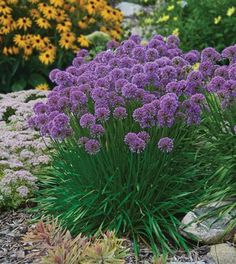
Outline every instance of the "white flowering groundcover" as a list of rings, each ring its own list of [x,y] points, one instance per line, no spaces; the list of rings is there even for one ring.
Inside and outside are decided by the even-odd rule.
[[[46,166],[49,164],[50,160],[47,154],[47,143],[49,143],[47,138],[42,139],[37,131],[33,131],[28,127],[27,120],[32,114],[34,104],[38,101],[43,101],[48,92],[31,90],[29,91],[24,91],[7,94],[6,95],[0,94],[0,210],[4,208],[15,208],[19,206],[27,200],[31,196],[33,191],[36,187],[36,182],[37,178],[33,175],[41,168]]]

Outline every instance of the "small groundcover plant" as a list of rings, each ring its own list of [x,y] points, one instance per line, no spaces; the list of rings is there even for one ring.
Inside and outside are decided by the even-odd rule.
[[[179,247],[187,249],[185,241],[179,233],[178,229],[182,215],[199,203],[210,180],[211,160],[196,153],[205,143],[199,133],[201,124],[206,118],[209,108],[206,98],[215,93],[215,83],[217,79],[221,79],[227,89],[233,89],[236,82],[219,76],[225,67],[227,72],[235,70],[235,45],[229,48],[230,52],[218,53],[214,48],[207,48],[200,53],[194,50],[185,54],[179,47],[179,39],[172,35],[165,40],[161,35],[155,35],[146,45],[141,45],[141,39],[137,36],[132,36],[118,46],[113,41],[108,44],[108,50],[100,53],[90,62],[87,58],[88,54],[87,50],[81,50],[73,60],[73,65],[63,71],[56,69],[50,73],[50,79],[57,85],[49,95],[46,103],[37,103],[34,108],[35,114],[29,121],[30,125],[40,131],[42,135],[49,135],[52,139],[55,151],[52,170],[48,170],[42,179],[38,199],[38,209],[42,212],[57,215],[73,234],[94,234],[100,227],[103,231],[109,229],[131,237],[137,246],[138,239],[149,243],[156,254],[160,246],[165,252]],[[230,66],[222,66],[217,64],[224,57],[231,62]]]
[[[205,1],[187,0],[182,0],[178,1],[174,0],[169,0],[167,1],[160,1],[160,5],[158,5],[153,13],[149,16],[144,16],[141,19],[141,23],[144,28],[143,31],[145,35],[150,35],[154,31],[166,36],[170,34],[175,34],[179,36],[181,40],[181,48],[186,51],[193,49],[197,49],[200,50],[209,46],[215,47],[217,50],[221,50],[230,45],[234,44],[236,40],[235,36],[236,32],[235,26],[236,20],[236,4],[234,0],[209,0]]]
[[[122,16],[121,12],[109,6],[105,0],[88,0],[52,0],[48,1],[40,0],[0,0],[0,57],[1,63],[0,67],[1,73],[1,92],[7,92],[11,90],[15,91],[37,86],[37,85],[45,82],[49,71],[48,70],[54,67],[66,67],[71,61],[74,53],[78,51],[80,47],[88,47],[92,45],[92,42],[84,36],[96,31],[101,31],[111,36],[112,39],[119,39],[121,34],[120,24],[122,20]]]
[[[40,260],[40,263],[47,264],[60,263],[71,264],[75,264],[79,263],[84,264],[95,264],[99,263],[114,264],[125,263],[125,257],[127,256],[128,250],[124,246],[124,239],[118,239],[113,232],[107,232],[104,234],[100,234],[89,238],[85,237],[80,234],[73,238],[68,230],[63,229],[57,219],[45,220],[37,223],[35,227],[28,231],[23,240],[26,245],[28,244],[27,248],[32,248],[35,252],[27,256],[27,260]]]

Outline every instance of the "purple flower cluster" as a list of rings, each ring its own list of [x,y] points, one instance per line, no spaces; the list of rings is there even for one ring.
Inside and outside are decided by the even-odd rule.
[[[102,138],[107,129],[107,124],[118,120],[126,125],[130,121],[144,129],[150,129],[154,127],[170,129],[177,122],[181,121],[186,125],[199,124],[201,120],[202,106],[206,104],[205,93],[216,93],[221,97],[224,108],[235,99],[236,93],[236,45],[226,48],[221,54],[213,48],[207,48],[200,52],[194,50],[184,53],[179,47],[179,39],[175,36],[169,36],[166,40],[160,35],[154,36],[146,45],[142,45],[140,37],[132,35],[129,39],[119,43],[111,41],[108,45],[108,50],[98,53],[93,60],[88,60],[88,54],[85,50],[79,51],[72,64],[64,71],[56,69],[51,72],[49,77],[56,85],[49,95],[46,103],[37,103],[34,108],[35,115],[29,120],[30,126],[40,130],[42,135],[49,135],[54,139],[63,139],[68,136],[73,136],[73,130],[70,123],[71,117],[78,120],[78,124],[86,136],[81,138],[79,145],[84,147],[87,152],[91,154],[97,153],[101,147],[100,143],[94,138]],[[140,153],[144,150],[148,142],[143,133],[135,132],[128,130],[124,140],[132,152]],[[174,145],[165,139],[157,146],[162,150],[171,151]],[[228,65],[221,66],[221,59],[229,60]]]

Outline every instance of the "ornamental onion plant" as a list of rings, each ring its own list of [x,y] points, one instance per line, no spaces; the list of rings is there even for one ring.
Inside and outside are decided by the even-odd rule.
[[[108,50],[98,54],[93,60],[89,60],[87,50],[81,50],[74,59],[72,65],[63,71],[54,68],[49,77],[57,85],[49,95],[46,103],[37,103],[34,108],[35,115],[29,119],[30,126],[40,131],[42,136],[47,135],[51,137],[55,150],[52,158],[54,167],[41,175],[41,187],[37,197],[38,205],[37,209],[42,213],[49,213],[55,215],[75,234],[82,232],[88,235],[94,234],[99,228],[103,230],[110,229],[132,238],[137,249],[138,241],[146,241],[157,254],[160,247],[165,252],[170,252],[175,248],[187,248],[185,240],[178,231],[181,217],[200,202],[208,187],[212,176],[209,172],[211,161],[206,162],[205,155],[196,150],[205,144],[199,134],[202,129],[201,123],[205,121],[205,115],[209,110],[207,97],[214,93],[207,88],[218,68],[217,64],[223,56],[211,47],[200,52],[196,51],[185,53],[179,48],[179,39],[171,34],[165,41],[162,36],[156,35],[146,44],[142,46],[140,37],[134,35],[119,45],[115,42],[108,43]],[[236,56],[236,46],[232,46],[234,60]]]

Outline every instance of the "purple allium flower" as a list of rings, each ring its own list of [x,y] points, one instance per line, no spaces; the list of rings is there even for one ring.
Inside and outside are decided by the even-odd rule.
[[[35,104],[33,109],[35,114],[43,114],[47,113],[48,110],[48,106],[42,102],[39,102]]]
[[[143,62],[145,59],[145,48],[141,46],[139,46],[135,47],[132,51],[132,56],[133,58],[138,60],[139,62]]]
[[[70,100],[72,104],[81,105],[86,105],[87,101],[87,96],[82,92],[77,89],[78,90],[72,90],[70,94]]]
[[[220,67],[215,69],[214,74],[214,76],[218,76],[223,77],[226,81],[229,77],[228,70],[228,66],[222,66]]]
[[[129,132],[131,133],[127,133],[124,140],[125,144],[127,144],[129,148],[131,151],[132,152],[136,153],[140,153],[145,150],[146,144],[144,140],[143,140],[135,133]]]
[[[53,69],[49,74],[49,79],[53,82],[55,82],[56,78],[56,74],[61,71],[58,69]]]
[[[89,139],[90,138],[86,137],[82,136],[84,137],[80,137],[78,141],[78,145],[81,146],[85,146],[85,145]]]
[[[138,35],[132,35],[128,38],[131,40],[135,42],[136,44],[140,44],[141,42],[141,37]]]
[[[128,115],[126,109],[127,108],[122,107],[118,107],[114,109],[113,113],[113,117],[116,119],[125,119]]]
[[[48,116],[45,114],[38,114],[36,117],[35,123],[36,123],[37,128],[40,128],[46,125],[48,121]]]
[[[82,49],[78,51],[76,55],[78,57],[85,57],[89,56],[89,54],[88,50],[84,49]]]
[[[214,76],[216,77],[213,77],[206,87],[209,92],[216,92],[222,89],[223,89],[225,83],[225,79],[224,78],[219,76]]]
[[[134,75],[138,73],[143,73],[144,72],[144,68],[142,64],[136,64],[132,67],[131,71],[132,75]]]
[[[148,143],[149,139],[150,141],[150,136],[146,131],[142,131],[138,133],[137,132],[137,136],[143,140],[144,142]]]
[[[96,88],[92,90],[91,97],[95,102],[99,100],[106,100],[108,98],[107,95],[107,91],[103,88]]]
[[[72,65],[77,68],[78,68],[85,62],[83,57],[75,57],[72,62]]]
[[[158,143],[158,147],[162,152],[166,152],[168,153],[172,151],[174,146],[173,141],[174,140],[168,137],[163,137],[165,138],[161,138]]]
[[[80,119],[80,126],[83,128],[88,128],[92,125],[95,124],[96,118],[95,116],[90,113],[85,113],[87,114],[82,115]]]
[[[222,57],[224,58],[228,58],[228,59],[233,61],[235,59],[236,55],[236,45],[232,46],[230,46],[226,48],[222,51]]]
[[[230,66],[229,70],[228,74],[229,72],[229,78],[232,80],[236,80],[236,62],[234,65]]]
[[[205,98],[205,96],[204,95],[200,93],[197,93],[191,96],[191,101],[197,104],[199,104],[203,102],[204,102]]]
[[[89,139],[85,144],[85,150],[88,154],[93,155],[97,154],[100,150],[101,146],[98,140],[93,139]]]
[[[137,94],[137,89],[138,91],[137,85],[128,83],[128,84],[125,85],[122,89],[122,94],[125,98],[129,99],[133,99],[136,98]]]
[[[90,126],[90,133],[93,137],[97,137],[103,135],[105,132],[105,130],[102,125],[98,124],[94,124]]]
[[[110,49],[115,49],[119,47],[119,42],[118,42],[114,40],[110,40],[107,44],[107,48]]]
[[[136,44],[133,40],[130,39],[123,42],[123,48],[125,53],[128,54],[135,48]]]
[[[200,58],[200,55],[198,51],[191,51],[187,53],[184,55],[185,60],[187,61],[192,65],[198,62]]]
[[[64,126],[68,126],[69,122],[69,117],[63,113],[58,114],[57,116],[55,116],[53,120],[54,126],[61,128],[66,127]]]
[[[101,121],[105,121],[109,119],[110,114],[110,110],[108,108],[104,107],[99,107],[101,108],[96,108],[95,111],[95,116],[97,120]]]
[[[147,79],[146,74],[142,73],[138,73],[133,76],[131,81],[133,85],[135,85],[136,88],[140,88],[143,89],[147,84]],[[127,84],[126,87],[130,86],[128,87],[130,87],[132,86]]]
[[[167,44],[170,48],[174,48],[179,46],[180,42],[179,38],[178,37],[174,35],[171,35],[167,37]]]
[[[215,71],[214,66],[210,61],[206,61],[202,62],[199,66],[199,70],[203,75],[203,77],[211,77],[213,75],[214,71]]]
[[[151,62],[156,60],[159,56],[158,51],[154,48],[150,48],[146,50],[145,55],[145,59],[147,62]]]
[[[201,56],[201,60],[202,62],[207,61],[212,61],[210,62],[219,61],[221,59],[221,55],[213,48],[209,47],[210,48],[206,48],[202,51]]]
[[[123,79],[124,77],[124,71],[120,69],[116,68],[114,69],[110,72],[111,80],[116,81],[120,79]]]

